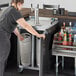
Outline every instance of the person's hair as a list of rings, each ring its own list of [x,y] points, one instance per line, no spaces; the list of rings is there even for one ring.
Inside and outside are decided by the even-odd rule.
[[[17,2],[24,3],[24,0],[12,0],[11,3],[17,3],[15,4],[19,3]]]

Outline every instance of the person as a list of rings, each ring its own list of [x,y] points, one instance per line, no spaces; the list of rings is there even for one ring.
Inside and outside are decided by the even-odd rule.
[[[25,39],[23,37],[19,32],[17,28],[17,24],[18,24],[30,33],[36,36],[37,37],[45,39],[45,35],[44,34],[40,34],[33,29],[31,25],[28,24],[20,13],[19,10],[23,9],[22,8],[22,6],[24,2],[24,0],[12,0],[11,2],[11,6],[10,6],[4,11],[2,13],[0,17],[0,76],[3,76],[4,73],[5,63],[8,57],[10,50],[10,36],[13,31],[17,37],[21,40]]]

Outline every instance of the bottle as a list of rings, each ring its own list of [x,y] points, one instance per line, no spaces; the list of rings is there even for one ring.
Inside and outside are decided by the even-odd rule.
[[[63,33],[66,29],[65,22],[63,22],[63,26],[62,27],[63,29]]]
[[[73,46],[72,35],[73,34],[69,34],[69,39],[68,44],[69,46]],[[71,48],[67,49],[70,50],[74,50]]]
[[[54,40],[57,41],[58,40],[57,37],[57,32],[54,36]]]
[[[76,34],[74,34],[73,42],[73,46],[76,46]],[[74,51],[76,51],[76,48],[73,48]]]
[[[67,41],[67,34],[65,30],[64,32],[64,36],[63,41],[63,45],[67,45],[68,44]]]
[[[63,25],[61,27],[61,34],[63,38],[65,27],[65,22],[63,22]]]
[[[69,38],[68,45],[71,46],[73,45],[72,36],[71,32],[69,35]]]
[[[66,46],[68,45],[67,37],[67,33],[64,29],[64,33],[63,42],[62,44]],[[68,50],[68,48],[63,48],[63,50]]]
[[[64,31],[66,31],[65,24],[65,22],[63,22],[63,26],[62,24],[61,29],[58,36],[58,41],[61,41],[60,45],[64,44],[63,43]]]
[[[72,22],[69,22],[69,33],[72,33]]]
[[[76,34],[74,34],[73,45],[76,46]]]
[[[68,36],[69,34],[68,39],[68,44],[69,46],[73,46],[72,35],[72,22],[69,22],[69,27]],[[72,50],[72,48],[69,48],[69,50]]]
[[[64,32],[62,26],[61,29],[61,35],[63,38]]]
[[[61,33],[61,32],[60,30],[58,39],[59,43],[57,44],[62,45],[62,41],[63,39]]]

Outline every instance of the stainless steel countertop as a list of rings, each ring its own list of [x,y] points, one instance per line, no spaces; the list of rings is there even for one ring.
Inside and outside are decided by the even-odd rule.
[[[29,24],[37,30],[41,31],[45,31],[46,29],[50,28],[58,23],[58,19],[55,19],[55,21],[52,20],[52,18],[46,17],[39,17],[39,24],[37,25],[36,26],[34,17],[31,18],[30,16],[30,20],[27,21]],[[22,28],[20,26],[17,27]]]

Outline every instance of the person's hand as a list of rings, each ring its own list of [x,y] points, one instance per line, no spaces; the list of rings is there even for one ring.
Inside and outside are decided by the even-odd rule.
[[[19,40],[22,40],[20,41],[24,40],[24,37],[22,35],[20,35],[18,36]]]
[[[36,37],[45,39],[45,35],[44,34],[40,34]]]

